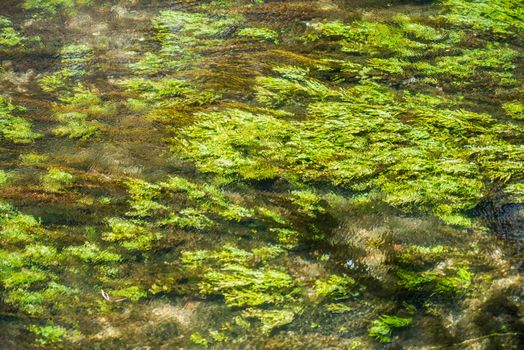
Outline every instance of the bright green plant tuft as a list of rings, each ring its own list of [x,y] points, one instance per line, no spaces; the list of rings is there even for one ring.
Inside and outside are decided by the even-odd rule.
[[[524,120],[524,103],[520,102],[508,102],[503,105],[503,107],[507,114],[512,118],[518,120]]]
[[[251,38],[256,40],[267,41],[275,43],[278,43],[278,39],[279,37],[278,33],[272,30],[264,28],[258,28],[248,27],[250,28],[245,28],[239,31],[238,35],[242,37]]]
[[[127,214],[131,216],[144,217],[150,216],[153,212],[164,209],[166,207],[155,201],[160,195],[160,187],[142,180],[134,179],[130,179],[125,183],[128,187],[131,198],[129,202],[132,210]]]
[[[59,113],[56,117],[63,125],[56,128],[53,132],[58,136],[67,136],[73,139],[82,139],[84,140],[93,137],[100,128],[100,123],[96,121],[91,121],[87,120],[88,116],[86,113],[74,112],[67,113]]]
[[[208,340],[201,334],[197,332],[191,334],[190,339],[193,344],[207,348],[209,344]]]
[[[1,96],[0,97],[0,134],[4,140],[20,144],[25,144],[32,143],[35,139],[40,137],[42,135],[32,132],[31,127],[31,123],[19,115],[26,110],[25,109],[14,105],[7,99]]]
[[[161,235],[149,231],[146,224],[140,221],[128,220],[117,218],[112,218],[108,220],[108,225],[112,231],[103,233],[103,239],[110,242],[118,242],[122,247],[131,250],[145,251],[151,249],[153,242],[159,239]]]
[[[122,260],[121,256],[115,253],[105,250],[100,249],[96,244],[87,242],[83,245],[75,246],[71,246],[65,249],[64,252],[67,255],[79,258],[81,260],[87,263],[97,264],[101,264],[114,262],[118,262]]]
[[[9,174],[6,172],[2,170],[0,170],[0,187],[1,187],[7,184],[9,180]]]
[[[262,323],[261,330],[264,334],[270,334],[272,330],[290,324],[294,320],[296,313],[295,311],[280,309],[275,310],[257,309],[249,308],[244,311],[243,315],[248,318],[254,318],[259,320]]]
[[[442,18],[452,24],[471,28],[477,30],[491,32],[495,34],[503,36],[524,35],[524,11],[521,1],[517,0],[445,0],[441,3],[445,10],[442,15]]]
[[[315,283],[315,288],[314,292],[316,296],[319,300],[327,300],[336,301],[345,300],[357,295],[359,293],[355,291],[356,283],[354,279],[348,276],[344,275],[331,275],[328,279],[324,280],[317,280]]]
[[[30,327],[29,330],[37,336],[37,340],[40,344],[45,345],[49,345],[57,343],[61,341],[65,338],[67,334],[67,330],[59,325],[49,324],[44,326],[37,326],[35,325]]]
[[[371,327],[368,330],[369,336],[374,338],[383,343],[387,343],[391,341],[392,334],[395,329],[407,327],[411,324],[412,320],[411,318],[404,318],[396,316],[390,315],[382,315],[378,320],[374,320]]]
[[[33,12],[36,18],[43,19],[50,15],[56,15],[60,14],[65,15],[74,15],[78,7],[87,5],[91,4],[92,0],[25,0],[23,4],[23,9],[29,10]]]
[[[23,36],[12,27],[12,23],[7,17],[0,16],[0,50],[17,47],[18,46],[22,46],[26,38]]]
[[[72,185],[74,181],[74,176],[68,173],[57,168],[51,168],[46,175],[42,176],[42,183],[43,187],[46,191],[53,192],[59,192]]]

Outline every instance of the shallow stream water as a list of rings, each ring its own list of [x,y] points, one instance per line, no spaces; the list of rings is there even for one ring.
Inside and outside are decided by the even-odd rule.
[[[88,0],[0,0],[0,349],[522,349],[524,345],[524,291],[522,246],[524,237],[524,4],[521,0],[380,1],[334,0],[300,1],[229,0],[204,1]]]

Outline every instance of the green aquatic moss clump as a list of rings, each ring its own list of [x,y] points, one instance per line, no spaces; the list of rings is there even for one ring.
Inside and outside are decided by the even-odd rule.
[[[93,65],[94,53],[92,48],[85,44],[68,44],[60,49],[59,56],[60,69],[56,72],[45,75],[39,80],[39,84],[43,91],[55,95],[64,96],[65,94],[69,94],[76,88],[80,78],[86,75],[91,65]]]
[[[469,110],[462,106],[461,98],[412,93],[406,89],[402,93],[368,78],[345,87],[315,79],[312,70],[289,66],[275,68],[278,77],[259,77],[255,89],[258,101],[279,110],[266,109],[254,112],[249,107],[194,114],[197,122],[178,131],[174,149],[193,161],[200,170],[225,176],[237,175],[246,180],[259,180],[284,178],[292,182],[299,178],[303,181],[325,181],[360,192],[367,192],[382,198],[388,204],[408,211],[431,212],[450,224],[468,226],[472,222],[461,213],[473,208],[490,190],[490,185],[507,176],[523,178],[522,168],[515,160],[522,156],[522,147],[506,141],[503,123],[490,115]],[[448,76],[459,75],[465,79],[477,71],[487,74],[493,69],[492,74],[515,70],[516,50],[496,44],[488,44],[485,49],[462,51],[478,58],[468,60]],[[518,110],[518,105],[507,104],[511,114]],[[487,57],[483,50],[491,52]]]
[[[495,43],[489,43],[484,47],[469,49],[465,49],[458,55],[441,56],[437,57],[431,62],[424,61],[416,63],[413,66],[418,74],[422,74],[432,77],[437,77],[442,80],[448,80],[452,84],[457,85],[472,84],[481,80],[489,83],[491,80],[496,84],[504,86],[514,86],[517,84],[516,80],[512,77],[511,73],[516,67],[515,63],[519,55],[518,51],[510,48],[506,45]],[[468,79],[466,84],[463,80],[461,83],[453,81],[458,79]]]
[[[51,324],[43,326],[39,326],[33,325],[28,329],[37,336],[37,342],[43,345],[47,345],[57,343],[63,339],[67,333],[67,329],[63,328],[63,327]]]
[[[9,174],[3,170],[0,170],[0,187],[1,187],[7,184],[9,180]]]
[[[472,271],[472,266],[477,255],[477,247],[474,245],[468,248],[468,253],[464,253],[463,248],[439,245],[431,246],[408,246],[403,247],[397,252],[396,257],[400,268],[397,271],[397,285],[412,294],[424,297],[428,300],[447,299],[451,299],[457,295],[466,295],[472,291],[474,286],[474,279],[475,275]]]
[[[161,238],[160,234],[156,234],[148,230],[146,223],[140,221],[117,218],[110,218],[108,221],[108,226],[110,227],[111,231],[103,233],[103,239],[110,242],[117,242],[124,248],[129,250],[144,251],[151,249],[152,243]]]
[[[9,208],[2,208],[3,213],[2,228],[3,242],[8,244],[25,243],[31,242],[32,236],[35,232],[39,232],[40,224],[33,216],[27,215],[13,211],[13,209],[8,207]]]
[[[71,174],[61,170],[57,168],[51,168],[42,178],[42,183],[43,187],[46,191],[53,192],[59,192],[72,185],[74,181],[74,176]]]
[[[184,264],[191,268],[206,267],[205,263],[211,263],[211,265],[226,265],[232,263],[236,265],[255,265],[260,260],[265,261],[269,259],[273,259],[283,254],[284,250],[277,246],[268,246],[260,248],[256,248],[249,252],[234,246],[230,244],[226,244],[221,250],[212,251],[204,250],[182,252],[181,260]]]
[[[251,251],[243,250],[231,245],[226,245],[223,249],[214,251],[200,251],[184,252],[181,259],[187,268],[198,272],[200,294],[223,297],[227,306],[236,310],[241,310],[236,322],[245,323],[244,327],[251,327],[248,321],[254,319],[258,321],[260,329],[263,333],[268,334],[274,329],[291,323],[303,307],[300,306],[301,295],[300,288],[295,281],[288,273],[272,268],[271,261],[280,257],[284,253],[283,249],[276,246],[269,246],[256,248]]]
[[[324,280],[317,280],[315,283],[315,288],[314,292],[317,297],[321,300],[327,300],[336,301],[345,300],[358,295],[358,291],[355,290],[356,284],[354,279],[346,275],[331,275],[328,279]]]
[[[318,194],[311,190],[295,190],[291,192],[292,197],[291,202],[298,207],[298,211],[307,215],[307,216],[314,217],[325,212],[325,207],[321,204],[322,198]]]
[[[417,56],[421,51],[428,46],[424,43],[411,39],[406,35],[405,31],[398,27],[388,25],[383,23],[371,22],[358,22],[351,25],[347,25],[341,22],[331,22],[319,25],[319,29],[323,35],[342,38],[341,44],[343,51],[352,53],[369,54],[373,55],[381,53],[387,53],[405,57]]]
[[[141,78],[131,78],[117,82],[119,85],[135,95],[133,98],[128,99],[128,104],[131,110],[137,109],[143,112],[148,112],[147,116],[154,120],[172,120],[177,114],[173,112],[181,108],[196,107],[210,104],[216,101],[221,97],[221,93],[210,90],[197,89],[186,81],[174,78],[164,78],[156,80]]]
[[[187,138],[180,143],[180,149],[186,149],[186,153],[195,161],[200,170],[227,175],[237,173],[248,179],[258,179],[273,178],[278,175],[278,168],[273,160],[279,150],[285,150],[283,141],[291,132],[291,128],[287,123],[269,115],[261,114],[255,114],[239,110],[227,110],[220,112],[199,115],[200,123],[186,128],[183,132]],[[208,144],[208,151],[200,156],[201,144]],[[249,138],[244,137],[251,134]]]
[[[399,278],[398,285],[410,291],[421,293],[447,295],[466,292],[471,285],[472,274],[465,267],[452,267],[442,271],[432,271],[414,272],[403,270],[399,270],[398,273]]]
[[[83,79],[94,66],[94,50],[86,44],[69,44],[62,47],[59,54],[60,69],[52,73],[43,76],[38,82],[42,90],[58,100],[52,105],[56,121],[60,124],[52,131],[56,136],[67,137],[72,139],[87,140],[97,135],[105,126],[96,119],[110,115],[114,110],[113,105],[102,100],[99,96],[98,91],[83,84]]]
[[[503,105],[504,110],[506,111],[507,115],[514,119],[519,120],[524,120],[524,103],[515,101],[516,102],[508,102]]]
[[[32,131],[31,128],[31,123],[21,116],[25,110],[23,107],[13,105],[7,98],[0,96],[0,134],[4,140],[19,144],[26,144],[31,143],[37,138],[41,137],[41,135]]]
[[[147,297],[147,292],[141,289],[140,287],[136,286],[132,286],[130,287],[114,290],[111,292],[111,296],[114,297],[126,299],[132,302],[136,302],[143,298]]]
[[[201,58],[207,48],[220,44],[230,32],[243,21],[243,17],[236,15],[213,15],[205,13],[190,13],[171,10],[165,10],[153,19],[154,38],[161,46],[159,52],[147,52],[136,62],[131,63],[130,67],[138,73],[147,74],[155,74],[162,71],[184,69],[193,65]]]
[[[80,245],[76,240],[70,243],[64,239],[65,232],[52,231],[43,226],[37,218],[20,212],[6,204],[1,204],[0,210],[0,295],[5,305],[22,316],[29,317],[35,323],[28,329],[36,335],[36,342],[46,345],[64,341],[71,337],[81,335],[65,317],[80,304],[80,289],[82,289],[81,302],[92,302],[93,285],[103,283],[108,285],[113,300],[136,302],[148,294],[128,279],[117,279],[118,266],[123,260],[122,256],[114,252],[114,247],[107,248],[98,243],[87,241]],[[65,174],[53,174],[54,181],[69,179]],[[82,282],[76,278],[67,278],[71,274],[82,277]]]
[[[20,163],[25,166],[45,166],[50,157],[48,155],[35,153],[27,153],[19,155],[19,159]]]
[[[88,68],[87,66],[93,62],[94,58],[94,52],[92,48],[85,44],[68,44],[60,49],[60,62],[64,69],[69,69],[79,71],[84,71]]]
[[[215,215],[223,219],[234,222],[239,222],[250,219],[254,216],[254,212],[250,209],[235,203],[227,196],[227,193],[216,186],[209,184],[202,185],[188,180],[181,177],[170,177],[168,181],[161,183],[162,187],[174,192],[184,192],[192,202],[194,207],[187,207],[177,215],[171,215],[167,221],[170,223],[181,223],[186,222],[186,219],[190,220],[189,224],[193,219],[195,224],[203,224],[206,226],[212,224],[206,215]]]
[[[191,334],[190,339],[193,344],[207,348],[209,344],[209,343],[205,337],[201,334],[199,332],[195,332]]]
[[[56,273],[56,267],[60,264],[61,258],[56,248],[46,243],[48,239],[50,232],[44,229],[37,219],[29,215],[21,213],[10,206],[4,204],[0,209],[0,294],[5,303],[18,309],[21,313],[44,316],[49,310],[62,308],[69,303],[65,299],[74,300],[75,290],[61,283]]]
[[[53,131],[55,135],[60,136],[67,136],[73,139],[87,139],[93,137],[96,133],[101,127],[101,125],[97,120],[88,121],[88,114],[84,113],[76,112],[70,112],[68,113],[58,113],[56,116],[57,120],[63,124],[55,129]]]
[[[259,320],[261,324],[261,328],[262,333],[266,334],[270,334],[274,329],[287,325],[293,322],[296,315],[296,311],[277,309],[278,310],[256,309],[250,308],[245,310],[242,316],[249,318],[254,318]]]
[[[169,235],[165,233],[173,230],[196,231],[208,231],[212,229],[223,229],[229,225],[244,223],[256,220],[258,225],[266,229],[262,215],[237,200],[233,200],[234,196],[221,188],[213,185],[189,180],[183,177],[168,177],[165,181],[155,183],[135,178],[127,178],[124,182],[127,188],[127,199],[128,209],[122,217],[109,217],[106,222],[108,230],[101,235],[106,242],[112,242],[127,250],[145,253],[169,241]]]
[[[97,90],[89,88],[80,84],[74,87],[65,94],[58,98],[60,103],[53,108],[57,112],[83,112],[93,117],[110,115],[113,111],[113,106],[111,103],[103,101]]]
[[[74,257],[85,263],[90,264],[101,264],[101,265],[114,262],[118,262],[122,261],[122,257],[118,254],[101,248],[95,243],[86,242],[84,245],[70,246],[63,250],[63,254],[67,256]]]
[[[81,85],[78,85],[63,96],[59,98],[60,103],[56,103],[53,108],[55,115],[55,119],[61,124],[53,130],[54,134],[58,136],[66,136],[73,139],[87,140],[97,135],[104,128],[104,124],[94,118],[106,117],[112,113],[114,109],[112,104],[103,102],[96,92],[89,89]]]
[[[466,86],[476,87],[482,85],[491,88],[514,88],[519,85],[513,74],[516,68],[515,64],[520,56],[518,51],[504,43],[499,43],[494,40],[468,40],[469,37],[477,35],[473,30],[460,27],[444,28],[440,23],[450,13],[424,20],[403,15],[382,18],[377,21],[361,20],[350,23],[336,22],[319,23],[315,25],[316,30],[307,37],[313,40],[339,42],[342,52],[347,52],[350,60],[339,61],[343,75],[349,78],[357,76],[362,77],[370,76],[397,85],[402,78],[407,85],[418,85],[443,86],[447,89],[461,90]],[[494,6],[512,6],[502,2]],[[471,2],[466,7],[475,5]],[[493,4],[498,2],[485,1]]]
[[[392,315],[382,315],[378,320],[374,320],[371,327],[368,329],[369,335],[374,338],[383,343],[391,342],[391,337],[394,330],[399,328],[403,328],[409,326],[412,322],[412,318],[405,318]]]
[[[166,209],[166,207],[156,201],[160,194],[160,188],[158,185],[152,184],[142,180],[136,179],[129,179],[126,183],[128,187],[130,196],[131,197],[129,203],[132,209],[127,215],[141,217],[151,216],[156,211]]]
[[[285,104],[289,104],[291,100],[298,100],[308,98],[314,101],[322,101],[337,94],[336,91],[331,90],[328,86],[318,80],[314,79],[308,77],[309,70],[293,66],[285,66],[283,67],[275,67],[274,71],[278,73],[282,77],[258,77],[256,89],[257,99],[262,103],[271,106],[281,106]]]
[[[158,32],[157,37],[162,41],[171,40],[175,42],[179,40],[184,41],[189,43],[194,38],[207,38],[223,34],[233,26],[241,22],[241,18],[235,16],[227,17],[215,16],[202,13],[194,13],[180,12],[169,10],[161,11],[159,16],[153,20],[153,26]],[[180,33],[180,35],[175,34]]]
[[[185,229],[193,229],[199,231],[210,229],[214,224],[213,220],[212,220],[207,216],[199,210],[194,208],[187,208],[179,211],[176,215],[172,215],[162,223],[173,225],[180,228]]]
[[[225,299],[227,305],[232,307],[253,306],[257,306],[267,304],[282,304],[291,297],[290,292],[293,291],[294,284],[292,278],[288,275],[279,271],[268,269],[252,269],[239,265],[234,265],[231,264],[223,266],[219,271],[210,271],[203,276],[203,281],[200,285],[200,291],[204,294],[215,294],[222,295]]]
[[[25,0],[23,4],[23,8],[32,12],[36,18],[43,19],[50,15],[73,15],[79,7],[88,5],[92,3],[92,0]]]
[[[0,50],[7,49],[23,45],[23,42],[27,39],[12,27],[12,23],[10,19],[4,16],[0,16]]]
[[[484,31],[503,36],[520,36],[524,35],[524,9],[520,0],[444,0],[440,3],[444,9],[442,17],[447,22],[480,31]]]
[[[293,178],[298,175],[305,179],[324,180],[358,189],[365,189],[376,184],[387,194],[385,201],[399,207],[424,206],[441,202],[442,207],[438,213],[451,219],[452,213],[446,212],[450,196],[458,198],[451,209],[468,208],[480,198],[484,185],[480,179],[458,179],[445,164],[453,162],[447,152],[439,154],[439,158],[430,163],[423,159],[438,147],[438,143],[428,143],[425,138],[414,138],[413,133],[423,132],[402,123],[386,111],[376,111],[377,117],[374,121],[363,113],[349,114],[358,106],[348,103],[336,103],[311,106],[312,113],[327,115],[322,119],[314,119],[304,122],[289,121],[266,114],[254,114],[238,110],[228,110],[201,116],[200,122],[183,130],[185,139],[176,147],[193,159],[201,170],[226,175],[237,174],[246,179],[258,180],[279,177]],[[425,162],[430,167],[440,167],[450,174],[447,178],[452,183],[444,188],[439,185],[441,177],[419,172],[417,167],[423,167]],[[295,200],[305,211],[310,204],[306,204],[305,192]],[[444,111],[441,116],[455,115],[468,117],[477,115],[451,111]],[[384,142],[392,144],[403,143],[403,148],[385,148],[380,146]],[[478,170],[467,162],[464,170],[479,176]],[[379,174],[377,159],[383,159],[387,170]],[[404,182],[398,175],[400,171],[413,173],[413,177],[406,177]],[[418,192],[408,195],[412,188],[418,188]],[[332,123],[325,117],[337,118]],[[376,149],[372,141],[376,136]],[[419,152],[421,158],[412,157]],[[372,107],[365,107],[369,111],[373,111]],[[425,123],[423,129],[431,126]],[[376,177],[373,181],[371,175]]]
[[[207,251],[185,252],[182,257],[182,261],[187,265],[194,268],[203,268],[210,271],[204,273],[200,287],[200,291],[204,294],[216,294],[224,296],[227,304],[232,307],[247,306],[258,306],[264,304],[281,304],[292,299],[295,286],[293,279],[286,273],[265,268],[257,268],[257,260],[265,261],[276,258],[284,252],[276,246],[269,250],[256,249],[250,252],[237,248],[231,245],[226,245],[222,251]]]
[[[249,28],[244,28],[238,32],[239,36],[253,39],[257,40],[273,42],[278,44],[279,34],[271,29],[263,28],[247,27]]]

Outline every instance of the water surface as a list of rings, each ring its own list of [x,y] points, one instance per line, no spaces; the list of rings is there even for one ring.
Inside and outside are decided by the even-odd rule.
[[[524,292],[522,276],[524,121],[523,78],[524,5],[520,0],[446,1],[281,1],[225,0],[221,1],[63,0],[57,2],[5,0],[0,9],[0,294],[1,347],[7,349],[194,349],[518,349],[524,346]]]

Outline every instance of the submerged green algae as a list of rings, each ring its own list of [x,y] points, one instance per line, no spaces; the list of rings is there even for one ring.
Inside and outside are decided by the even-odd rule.
[[[95,347],[150,346],[232,348],[262,347],[319,348],[381,348],[380,342],[392,342],[398,347],[438,346],[467,341],[484,345],[485,335],[506,330],[508,335],[489,340],[493,346],[518,346],[517,324],[505,310],[494,316],[490,326],[482,327],[482,314],[492,315],[494,303],[506,310],[522,310],[516,292],[520,282],[509,256],[513,250],[485,234],[489,228],[472,212],[486,202],[519,204],[522,200],[521,129],[522,55],[519,10],[514,1],[444,2],[436,7],[395,7],[349,14],[330,2],[274,2],[233,0],[164,5],[145,10],[142,3],[119,2],[112,8],[74,1],[26,2],[27,9],[69,18],[67,31],[91,32],[65,44],[52,55],[52,67],[42,67],[35,80],[3,100],[5,124],[18,132],[1,133],[6,152],[1,164],[0,192],[19,209],[2,202],[0,252],[3,258],[0,288],[9,320],[6,334],[38,346]],[[119,26],[142,26],[131,43],[117,39],[131,34]],[[111,29],[98,24],[96,15],[109,20]],[[39,92],[29,99],[23,89],[34,89]],[[279,24],[266,18],[290,18]],[[53,20],[37,16],[40,23]]]
[[[3,50],[15,47],[23,44],[23,43],[26,38],[17,31],[12,27],[12,22],[9,18],[0,16],[0,49]]]
[[[71,15],[76,13],[77,7],[88,5],[92,4],[92,0],[54,0],[50,1],[44,0],[25,0],[22,6],[24,9],[28,10],[34,14],[34,16],[42,20],[48,16],[59,15]]]
[[[432,77],[436,77],[440,83],[449,84],[449,89],[464,88],[468,84],[478,84],[478,79],[498,81],[501,86],[514,86],[518,83],[510,74],[516,71],[517,51],[508,47],[487,42],[485,47],[463,50],[448,56],[449,48],[464,41],[464,33],[457,37],[453,31],[418,23],[406,16],[395,16],[390,23],[363,22],[346,25],[340,22],[321,23],[316,27],[321,34],[311,34],[310,38],[318,40],[318,35],[337,39],[342,37],[342,51],[382,57],[397,55],[393,58],[371,58],[369,69],[357,59],[355,63],[360,79],[356,85],[327,84],[313,78],[309,68],[289,67],[274,67],[277,76],[259,77],[255,89],[257,98],[262,104],[290,111],[302,108],[300,112],[293,113],[300,121],[293,120],[293,115],[279,116],[277,112],[254,113],[250,111],[232,110],[209,114],[198,114],[197,123],[180,132],[181,146],[176,149],[195,161],[200,170],[226,175],[236,173],[246,179],[265,179],[278,177],[329,182],[358,191],[378,192],[391,205],[412,210],[432,211],[450,224],[469,225],[470,221],[461,215],[461,211],[472,209],[490,190],[490,184],[510,175],[516,179],[522,176],[515,161],[521,146],[505,142],[504,120],[498,121],[488,115],[461,108],[463,96],[456,94],[438,97],[413,93],[414,87],[406,86],[401,93],[387,85],[378,84],[375,69],[403,76],[411,69],[413,74],[429,77],[419,81],[433,85]],[[422,56],[413,63],[394,61],[400,56]],[[495,164],[492,159],[502,153],[513,154],[509,159],[500,158]],[[334,68],[316,67],[325,73]],[[487,143],[498,145],[492,150],[486,148]],[[388,62],[394,62],[398,68],[392,68]],[[460,87],[452,85],[460,78]]]
[[[25,144],[33,142],[37,138],[42,136],[32,131],[30,122],[22,117],[22,113],[26,110],[22,107],[13,105],[6,97],[0,97],[0,122],[1,130],[0,132],[4,140],[20,144]]]
[[[477,30],[489,32],[502,36],[514,36],[512,35],[522,36],[524,32],[524,14],[521,2],[517,0],[477,1],[470,1],[444,0],[442,5],[446,11],[442,17],[448,22]]]
[[[369,335],[375,338],[381,342],[386,343],[391,341],[391,335],[394,329],[408,326],[412,320],[408,318],[403,318],[395,316],[387,315],[383,315],[377,320],[373,321],[373,326],[369,330]]]

